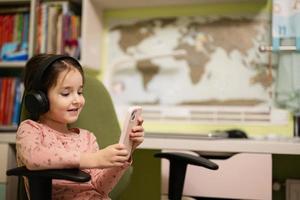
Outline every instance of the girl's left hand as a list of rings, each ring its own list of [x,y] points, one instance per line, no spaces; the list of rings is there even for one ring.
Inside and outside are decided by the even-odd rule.
[[[144,129],[142,125],[144,120],[143,119],[141,116],[138,120],[138,125],[133,127],[130,135],[130,139],[132,142],[133,143],[132,152],[144,141]]]

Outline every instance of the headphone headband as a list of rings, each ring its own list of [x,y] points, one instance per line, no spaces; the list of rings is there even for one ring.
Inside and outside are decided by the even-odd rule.
[[[71,59],[76,62],[79,66],[81,66],[79,62],[74,58],[70,56],[66,55],[54,55],[47,59],[43,62],[42,62],[40,66],[41,68],[37,70],[37,72],[32,83],[32,86],[34,90],[38,90],[41,85],[42,79],[43,76],[45,71],[55,62],[59,60],[66,59],[64,58]]]

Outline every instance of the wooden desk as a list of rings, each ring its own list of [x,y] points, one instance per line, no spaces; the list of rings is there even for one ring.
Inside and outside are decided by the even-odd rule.
[[[300,138],[293,138],[261,140],[253,139],[198,139],[202,137],[197,137],[197,135],[183,135],[173,134],[145,133],[145,140],[139,148],[146,149],[165,149],[188,150],[210,152],[223,152],[242,153],[240,152],[249,153],[262,153],[279,154],[300,155]]]
[[[211,172],[202,168],[190,166],[187,171],[185,183],[184,194],[196,196],[200,195],[206,197],[216,197],[242,199],[255,199],[272,200],[272,158],[271,154],[294,155],[300,155],[300,138],[275,138],[266,140],[250,139],[210,139],[195,135],[188,135],[150,133],[146,133],[144,141],[140,148],[145,149],[163,149],[179,151],[193,151],[215,153],[215,152],[226,153],[237,153],[229,159],[225,160],[212,160],[221,166],[217,171]],[[164,195],[167,191],[168,179],[168,162],[162,159],[162,192]],[[231,191],[228,187],[228,180],[230,180],[230,185],[237,189]],[[198,181],[200,180],[207,180],[205,181]]]
[[[144,142],[142,144],[139,148],[144,149],[166,149],[189,150],[199,151],[218,152],[229,152],[236,153],[240,152],[251,153],[262,153],[281,154],[296,155],[300,155],[300,138],[289,138],[278,140],[265,140],[243,139],[201,139],[195,135],[185,135],[157,133],[146,133]],[[9,144],[15,144],[15,133],[0,133],[0,143]]]

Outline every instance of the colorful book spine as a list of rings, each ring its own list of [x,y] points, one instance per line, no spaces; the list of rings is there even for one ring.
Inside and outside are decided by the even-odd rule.
[[[6,14],[0,15],[0,47],[1,59],[3,59],[3,48],[6,44],[15,43],[22,44],[22,42],[28,42],[29,28],[29,12],[27,11],[25,12],[17,12],[13,14]]]
[[[24,88],[23,83],[19,80],[21,79],[16,79],[15,90],[14,106],[13,111],[12,121],[12,125],[17,125],[19,124],[21,108],[23,92],[24,92]]]
[[[74,15],[71,9],[70,2],[60,1],[49,1],[45,2],[40,2],[37,7],[37,38],[36,53],[46,53],[67,54],[79,58],[80,48],[79,50],[80,30],[80,16]]]
[[[24,20],[23,21],[23,25],[22,38],[22,42],[28,42],[29,36],[29,19],[30,21],[29,13],[24,13],[23,16]]]
[[[18,125],[19,121],[21,103],[23,94],[24,88],[23,84],[19,78],[5,77],[1,77],[0,80],[0,124],[1,126],[5,126]]]
[[[6,86],[6,90],[4,104],[3,121],[3,125],[9,125],[9,121],[10,121],[9,117],[10,107],[11,93],[12,83],[13,79],[11,78],[6,78],[7,85]]]
[[[1,96],[0,103],[0,124],[3,125],[4,125],[5,109],[6,102],[7,90],[7,78],[2,78]]]
[[[2,96],[4,95],[3,92],[3,80],[4,79],[0,78],[0,126],[2,124],[1,121],[2,120],[1,117],[2,111],[1,107],[2,101]]]
[[[9,94],[7,106],[7,119],[6,123],[8,124],[12,124],[12,119],[14,106],[14,102],[16,91],[16,85],[15,87],[16,82],[16,78],[10,78],[10,83]]]

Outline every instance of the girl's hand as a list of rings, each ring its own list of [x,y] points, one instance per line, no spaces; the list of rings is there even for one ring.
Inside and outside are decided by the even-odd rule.
[[[132,142],[133,143],[132,152],[144,141],[144,129],[142,125],[144,120],[143,119],[141,116],[138,120],[138,125],[133,127],[131,132],[130,135],[130,139]]]
[[[121,144],[114,144],[105,148],[93,153],[82,153],[80,157],[80,168],[106,168],[113,167],[122,166],[128,161],[129,153],[126,148],[125,145]]]
[[[96,158],[98,165],[98,167],[103,168],[113,167],[122,166],[128,161],[129,154],[127,150],[126,149],[125,145],[121,144],[114,144],[100,150],[96,153]]]

